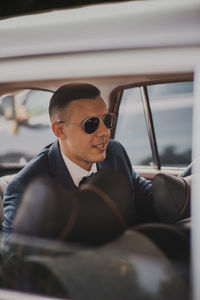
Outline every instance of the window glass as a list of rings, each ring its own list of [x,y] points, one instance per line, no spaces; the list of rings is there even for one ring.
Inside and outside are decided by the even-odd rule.
[[[1,142],[0,153],[0,163],[18,163],[23,165],[27,162],[45,146],[52,142],[55,138],[50,127],[50,121],[48,111],[49,102],[53,92],[40,90],[23,90],[10,94],[0,96],[0,120],[1,124],[0,129],[0,138]]]
[[[192,126],[192,106],[193,86],[193,82],[179,82],[177,83],[171,83],[159,84],[147,86],[147,91],[149,97],[157,143],[161,166],[174,167],[186,167],[191,161]],[[118,119],[115,134],[115,139],[119,140],[125,147],[133,165],[152,165],[152,154],[148,135],[147,131],[140,87],[134,87],[123,91],[122,97],[119,109]]]
[[[115,135],[115,139],[119,140],[126,149],[131,161],[135,165],[139,165],[143,164],[143,160],[147,161],[148,166],[152,163],[151,151],[146,126],[144,115],[143,105],[141,96],[140,87],[134,88],[124,90],[122,96],[121,102],[120,104],[118,118],[116,126]]]
[[[156,137],[160,160],[162,166],[178,166],[183,167],[187,165],[191,162],[192,129],[192,106],[193,84],[192,82],[180,82],[176,83],[171,83],[148,86],[147,88],[152,112]]]

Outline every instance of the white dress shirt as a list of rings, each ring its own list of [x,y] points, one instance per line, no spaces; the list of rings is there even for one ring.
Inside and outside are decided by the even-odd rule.
[[[96,163],[93,163],[90,170],[88,171],[87,171],[79,166],[73,162],[68,158],[67,158],[65,154],[61,151],[61,153],[67,168],[73,180],[75,185],[78,187],[80,182],[84,176],[89,176],[93,173],[95,173],[97,172],[97,168]]]

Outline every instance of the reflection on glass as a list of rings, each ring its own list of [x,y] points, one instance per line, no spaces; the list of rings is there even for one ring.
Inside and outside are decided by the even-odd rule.
[[[115,138],[121,142],[127,151],[133,165],[141,165],[144,158],[148,158],[147,164],[150,165],[152,164],[152,159],[151,152],[148,135],[147,133],[145,120],[144,116],[143,105],[141,95],[140,88],[132,88],[123,91],[123,93],[119,110],[118,120],[116,125]]]
[[[30,90],[26,89],[5,95],[0,96],[0,123],[1,121],[0,132],[1,145],[0,152],[0,162],[18,163],[23,165],[33,157],[42,148],[54,140],[54,136],[50,128],[50,122],[48,112],[49,101],[52,95],[52,91],[38,90]]]
[[[193,86],[193,82],[181,82],[177,83],[171,83],[148,86],[148,91],[152,112],[158,148],[161,164],[163,166],[178,166],[183,167],[187,165],[191,162],[192,129],[192,106]]]
[[[191,161],[192,127],[192,106],[193,86],[193,82],[179,82],[175,83],[156,84],[147,87],[152,113],[157,144],[160,158],[161,166],[176,167],[186,167]],[[123,91],[115,134],[115,139],[119,140],[125,147],[133,165],[152,165],[152,155],[149,142],[149,138],[147,132],[142,100],[140,91],[140,87],[134,87]]]

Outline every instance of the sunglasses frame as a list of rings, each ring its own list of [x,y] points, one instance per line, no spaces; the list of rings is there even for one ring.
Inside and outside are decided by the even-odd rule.
[[[80,123],[70,123],[67,121],[62,120],[58,121],[55,122],[60,123],[67,123],[73,125],[78,125],[82,127],[85,132],[85,133],[89,134],[91,134],[95,132],[98,128],[100,123],[100,119],[102,120],[107,129],[112,129],[114,127],[116,119],[116,117],[115,113],[104,113],[106,114],[95,116],[89,117],[84,120]],[[93,132],[89,132],[89,133],[85,130],[85,123],[89,120],[94,118],[99,120],[99,123],[97,127]],[[113,124],[112,125],[110,128],[106,126],[105,122],[104,121],[104,120],[107,115],[108,115],[112,116],[113,120]],[[99,117],[102,116],[101,118]]]

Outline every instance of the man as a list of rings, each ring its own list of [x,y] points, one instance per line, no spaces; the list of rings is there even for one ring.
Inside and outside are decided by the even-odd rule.
[[[34,178],[40,175],[48,175],[63,185],[66,189],[75,190],[77,189],[82,178],[107,167],[109,167],[123,174],[127,179],[131,189],[131,195],[133,219],[133,223],[140,221],[148,221],[155,217],[152,208],[152,198],[151,183],[135,173],[124,149],[119,142],[110,140],[110,131],[114,125],[115,121],[115,115],[108,113],[107,108],[97,88],[89,84],[69,84],[61,87],[55,92],[50,101],[49,112],[53,131],[58,140],[43,149],[25,168],[21,170],[9,184],[6,190],[4,198],[4,214],[3,231],[6,233],[12,231],[12,224],[15,214],[23,195],[25,189]]]

